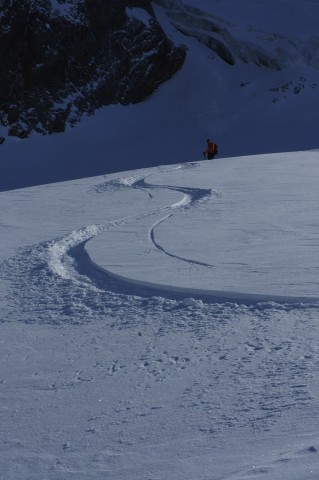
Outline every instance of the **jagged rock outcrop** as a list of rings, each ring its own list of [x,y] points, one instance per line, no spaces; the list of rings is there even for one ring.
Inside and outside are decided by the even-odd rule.
[[[42,133],[63,132],[67,124],[75,124],[84,113],[92,113],[101,106],[116,103],[126,104],[140,102],[153,92],[161,83],[167,80],[182,66],[185,56],[185,47],[177,47],[166,37],[155,17],[150,0],[0,0],[0,123],[8,128],[9,134],[25,138],[33,131]]]

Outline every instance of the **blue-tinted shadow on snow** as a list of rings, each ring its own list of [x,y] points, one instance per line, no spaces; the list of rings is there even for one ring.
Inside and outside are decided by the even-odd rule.
[[[319,298],[313,297],[300,297],[253,293],[231,292],[180,287],[172,285],[163,285],[125,277],[101,267],[92,261],[85,247],[87,240],[72,249],[69,253],[74,259],[78,273],[86,276],[99,288],[110,290],[117,293],[142,297],[149,297],[158,296],[179,301],[183,301],[188,298],[192,298],[196,300],[200,300],[205,303],[233,303],[256,307],[258,309],[268,308],[269,303],[285,304],[290,307],[294,307],[299,308],[305,305],[310,306],[319,306]]]

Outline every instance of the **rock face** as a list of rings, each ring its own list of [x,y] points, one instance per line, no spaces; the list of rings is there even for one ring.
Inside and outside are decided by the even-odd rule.
[[[161,83],[167,80],[182,66],[186,53],[184,47],[175,47],[165,35],[155,17],[150,0],[0,0],[0,123],[8,128],[9,134],[23,138],[35,131],[42,133],[63,132],[67,124],[75,124],[84,113],[92,113],[100,106],[117,103],[126,104],[140,102],[153,92]]]

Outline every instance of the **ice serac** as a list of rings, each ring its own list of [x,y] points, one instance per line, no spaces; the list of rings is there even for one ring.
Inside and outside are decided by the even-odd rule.
[[[92,113],[101,106],[115,103],[126,104],[140,102],[153,92],[159,85],[167,80],[182,66],[185,56],[185,47],[172,45],[157,21],[150,0],[22,0],[17,1],[0,0],[0,75],[1,81],[0,102],[0,123],[7,127],[10,135],[25,138],[33,131],[41,133],[63,132],[68,124],[76,124],[84,113]]]
[[[154,2],[164,8],[170,21],[174,27],[184,35],[194,38],[214,52],[219,57],[229,65],[233,65],[238,61],[255,64],[259,67],[263,67],[280,70],[281,66],[280,61],[273,52],[269,52],[264,48],[252,41],[245,41],[234,34],[231,30],[237,30],[227,20],[208,13],[196,7],[185,4],[179,0],[154,0]]]

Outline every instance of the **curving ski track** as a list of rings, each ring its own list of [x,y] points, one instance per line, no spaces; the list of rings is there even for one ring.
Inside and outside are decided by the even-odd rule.
[[[126,217],[107,224],[91,225],[70,233],[60,238],[22,249],[18,255],[4,262],[2,272],[10,279],[14,290],[13,303],[19,303],[22,319],[28,322],[38,321],[49,322],[68,322],[83,323],[83,311],[87,313],[86,319],[95,318],[96,314],[108,314],[115,309],[125,309],[135,302],[140,305],[145,299],[156,296],[160,299],[156,301],[162,310],[164,304],[170,308],[175,308],[177,303],[185,298],[185,294],[170,293],[163,289],[134,285],[121,279],[117,279],[103,272],[91,262],[85,250],[85,243],[100,233],[146,216],[153,216],[161,211],[190,207],[199,201],[206,201],[214,194],[207,190],[182,189],[176,186],[176,190],[183,192],[183,200],[175,204],[166,206],[160,209],[153,209],[146,211],[135,217]],[[127,177],[116,181],[108,182],[95,186],[92,190],[98,194],[110,189],[133,188],[142,190],[164,188],[160,186],[152,186],[146,183],[144,178]],[[154,245],[156,245],[153,226],[151,235]],[[152,199],[152,194],[148,192],[148,197]],[[36,321],[33,317],[36,310]],[[17,315],[16,307],[13,314]],[[187,259],[181,259],[185,261],[192,261]]]
[[[146,181],[153,174],[150,174],[145,177],[135,176],[124,177],[114,181],[106,182],[95,187],[93,190],[99,193],[114,189],[133,188],[147,193],[150,199],[154,197],[149,191],[156,190],[170,190],[178,192],[182,194],[182,199],[175,203],[148,213],[144,215],[152,215],[161,211],[170,210],[169,214],[154,223],[149,230],[149,239],[153,246],[163,254],[175,259],[191,264],[197,265],[206,268],[213,268],[217,267],[214,265],[179,256],[168,251],[157,241],[155,232],[156,228],[164,222],[172,218],[175,209],[186,208],[194,208],[198,204],[204,203],[221,195],[213,189],[207,189],[175,186],[171,185],[155,185]],[[319,301],[317,297],[300,297],[277,295],[250,294],[238,292],[229,292],[214,290],[201,290],[182,288],[167,288],[154,285],[141,281],[130,280],[120,276],[114,275],[103,269],[104,273],[114,277],[119,281],[124,281],[128,282],[132,285],[138,285],[151,292],[160,292],[161,295],[172,298],[189,296],[209,302],[237,302],[243,304],[252,305],[272,301],[284,304],[296,305],[305,304],[317,305]],[[188,168],[194,168],[197,166],[192,164],[188,167],[183,165],[166,171]],[[92,266],[99,269],[97,265]]]
[[[100,193],[114,189],[132,188],[145,191],[151,201],[153,190],[162,189],[174,190],[182,194],[182,199],[174,204],[146,211],[137,216],[121,218],[107,224],[87,226],[60,238],[22,249],[19,254],[2,265],[3,274],[11,280],[14,293],[12,302],[20,305],[20,319],[30,322],[34,321],[34,312],[37,312],[36,321],[56,323],[58,317],[60,322],[83,322],[115,311],[124,312],[133,305],[139,308],[152,299],[160,310],[184,307],[183,300],[188,297],[196,299],[190,306],[201,309],[229,308],[236,309],[254,308],[263,312],[270,301],[289,302],[291,307],[300,306],[300,299],[275,298],[222,292],[200,291],[168,288],[136,282],[110,274],[90,261],[85,249],[85,243],[100,233],[124,224],[134,222],[141,218],[168,211],[165,217],[151,225],[149,232],[149,240],[161,253],[182,261],[197,264],[205,268],[212,268],[212,265],[177,256],[165,250],[156,240],[156,227],[171,218],[181,208],[195,208],[196,204],[208,201],[218,194],[214,190],[155,185],[146,182],[146,178],[130,176],[96,185],[91,192]],[[217,301],[220,305],[223,301],[225,306],[213,306]],[[306,299],[307,304],[311,304],[311,299]],[[17,315],[17,309],[13,308],[14,315]],[[233,302],[239,302],[240,306]]]
[[[127,217],[105,224],[90,225],[61,237],[22,249],[19,254],[5,262],[1,267],[0,274],[10,280],[11,288],[8,293],[10,310],[0,318],[2,322],[19,321],[24,323],[63,325],[67,324],[80,325],[101,322],[109,329],[121,330],[125,329],[154,330],[154,343],[167,335],[192,335],[195,340],[193,357],[199,366],[204,365],[209,375],[202,377],[198,385],[195,381],[185,393],[183,399],[184,409],[199,404],[204,420],[203,432],[209,435],[234,427],[248,427],[255,431],[265,429],[276,423],[282,414],[311,404],[313,400],[310,387],[312,383],[318,351],[312,336],[317,327],[318,308],[316,304],[281,304],[270,302],[259,303],[245,298],[239,303],[214,296],[167,290],[146,285],[135,285],[124,279],[116,278],[94,265],[86,253],[85,244],[96,235],[146,216],[151,217],[161,211],[166,211],[165,221],[181,208],[193,208],[197,201],[208,201],[215,193],[188,188],[183,194],[183,201],[179,207],[169,205],[161,209],[146,211],[138,217]],[[173,364],[170,359],[165,367],[160,361],[157,365],[150,352],[143,365],[145,371],[154,382],[170,369],[187,368],[190,363],[185,352],[184,356],[176,357]],[[135,179],[129,187],[121,185],[115,188],[154,188],[141,179]],[[236,386],[236,401],[232,400],[227,393],[229,382]],[[279,393],[279,385],[285,385],[286,392]],[[252,388],[247,391],[247,378]],[[308,356],[300,361],[306,350]],[[219,338],[218,342],[212,342],[211,338]],[[228,403],[226,407],[222,403],[226,398]],[[228,371],[225,381],[225,367]],[[216,387],[220,395],[216,397]],[[284,334],[281,330],[284,323]],[[104,184],[103,188],[111,187]]]
[[[116,227],[111,224],[101,226],[94,225],[55,240],[23,249],[18,256],[7,262],[2,272],[9,273],[13,288],[11,299],[12,312],[1,321],[21,321],[27,323],[62,325],[68,324],[79,325],[101,322],[111,330],[133,329],[133,331],[154,330],[154,342],[160,343],[168,335],[193,335],[195,341],[191,355],[187,351],[166,363],[154,360],[151,349],[145,357],[142,367],[147,375],[156,382],[176,369],[185,369],[197,362],[200,367],[210,371],[209,375],[203,376],[186,390],[182,399],[184,408],[191,412],[194,405],[199,405],[203,421],[201,432],[211,435],[236,427],[248,427],[257,432],[267,429],[276,423],[281,415],[312,404],[313,400],[310,387],[316,374],[317,344],[311,340],[316,327],[318,309],[313,306],[294,306],[267,303],[250,306],[231,303],[203,303],[200,299],[190,304],[184,302],[185,295],[170,297],[163,292],[135,286],[107,275],[93,268],[84,248],[85,242],[100,231]],[[227,395],[229,382],[236,386],[236,397],[235,402]],[[290,337],[283,336],[280,329],[285,324],[285,333],[290,332]],[[286,392],[279,393],[279,385],[285,385]],[[304,319],[300,321],[300,310],[304,310]],[[211,338],[220,338],[218,342],[212,342]],[[301,361],[306,350],[308,356]],[[247,380],[252,388],[247,390]],[[216,398],[216,388],[220,394]],[[227,405],[222,404],[227,399]]]
[[[157,226],[158,226],[173,216],[173,214],[169,214],[160,220],[155,223],[150,230],[149,235],[150,240],[157,249],[162,252],[166,255],[171,257],[182,261],[188,263],[202,266],[207,267],[214,267],[214,265],[210,265],[210,264],[194,260],[189,259],[176,255],[173,254],[165,250],[165,248],[163,247],[156,241],[155,236],[155,230]]]
[[[131,176],[127,177],[124,177],[115,181],[106,182],[97,186],[93,190],[97,193],[102,193],[106,191],[121,188],[133,188],[145,192],[151,200],[153,196],[150,190],[161,190],[165,189],[175,191],[181,193],[183,195],[181,200],[173,204],[163,208],[163,211],[167,209],[172,210],[180,208],[189,208],[193,207],[198,203],[203,203],[207,201],[218,194],[214,190],[186,187],[155,185],[147,183],[145,177],[138,177]],[[215,266],[207,263],[185,258],[171,253],[169,252],[156,241],[155,234],[156,227],[172,217],[174,213],[170,213],[163,218],[152,225],[149,232],[149,237],[150,241],[159,251],[168,256],[188,263],[210,268]],[[157,209],[150,213],[156,213]]]

